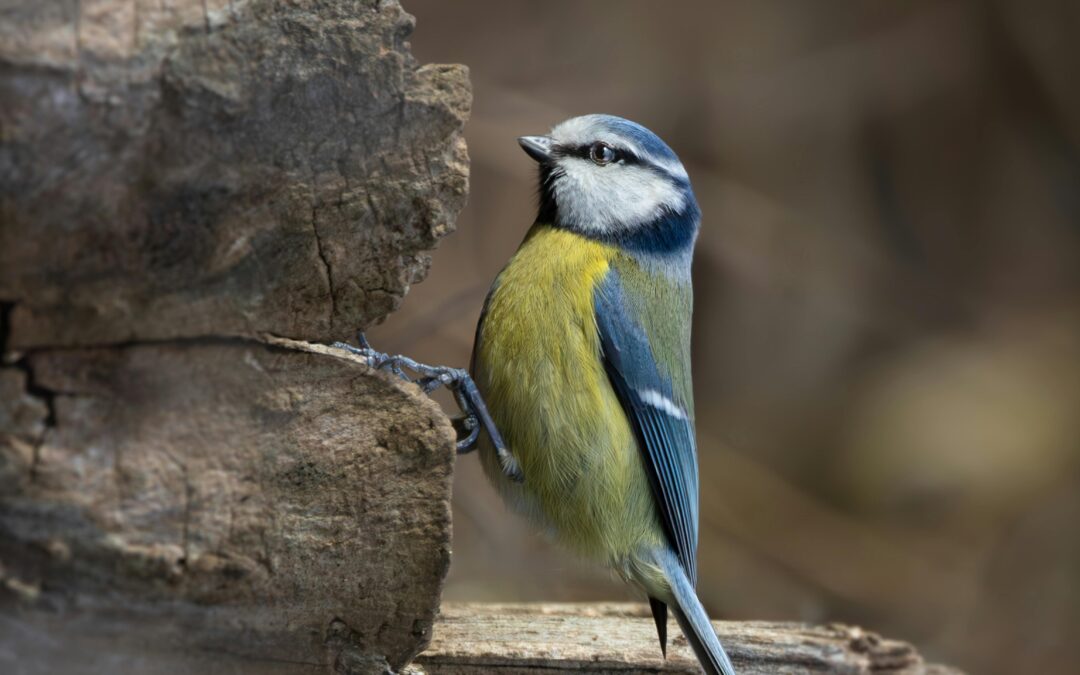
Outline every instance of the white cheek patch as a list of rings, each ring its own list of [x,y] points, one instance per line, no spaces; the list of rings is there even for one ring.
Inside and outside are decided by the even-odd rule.
[[[673,401],[656,390],[650,389],[645,389],[637,392],[641,400],[648,405],[659,410],[672,417],[681,420],[688,420],[687,414]]]
[[[644,167],[634,165],[618,164],[599,166],[588,160],[567,156],[558,163],[564,174],[554,182],[554,191],[562,222],[587,232],[606,233],[629,229],[655,219],[666,208],[679,212],[685,205],[684,193],[671,181]]]

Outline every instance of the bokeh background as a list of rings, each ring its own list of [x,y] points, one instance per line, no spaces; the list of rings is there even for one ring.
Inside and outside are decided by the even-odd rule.
[[[472,162],[470,203],[434,257],[430,277],[411,291],[402,309],[369,334],[377,346],[431,362],[465,365],[486,288],[522,239],[535,213],[535,167],[513,141],[574,115],[606,111],[641,121],[669,142],[687,166],[705,216],[695,264],[694,366],[702,480],[701,595],[715,618],[853,622],[915,643],[929,656],[980,673],[1076,673],[1073,648],[1080,633],[1080,44],[1080,4],[1067,0],[1028,2],[545,2],[453,3],[412,0],[406,6],[418,19],[412,50],[422,62],[460,62],[470,66],[476,102],[466,133]],[[593,600],[632,598],[621,584],[561,553],[507,512],[485,481],[474,456],[458,463],[454,499],[455,555],[444,597],[454,600]]]

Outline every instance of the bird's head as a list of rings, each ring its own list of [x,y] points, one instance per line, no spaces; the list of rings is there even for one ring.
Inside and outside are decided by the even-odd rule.
[[[558,125],[546,136],[523,136],[518,139],[519,145],[540,165],[540,210],[537,221],[574,231],[588,237],[620,245],[645,254],[687,253],[692,249],[700,219],[700,213],[685,169],[671,148],[652,132],[637,123],[616,116],[593,114],[570,119]]]

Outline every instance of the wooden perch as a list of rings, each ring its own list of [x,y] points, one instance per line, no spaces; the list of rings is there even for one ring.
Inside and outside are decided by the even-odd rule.
[[[569,672],[612,673],[644,672],[659,673],[696,673],[701,672],[686,641],[672,623],[667,661],[663,660],[646,604],[444,604],[429,649],[414,662],[414,667],[427,674]],[[796,623],[744,622],[715,622],[715,627],[741,675],[824,673],[846,674],[887,673],[894,675],[960,675],[958,670],[926,663],[910,644],[881,637],[857,627],[838,624],[819,626]]]

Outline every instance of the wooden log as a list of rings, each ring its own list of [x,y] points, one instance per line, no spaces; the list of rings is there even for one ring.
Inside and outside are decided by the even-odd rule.
[[[468,161],[462,130],[472,100],[465,67],[416,64],[407,47],[414,21],[395,0],[92,0],[34,0],[5,7],[0,34],[0,302],[10,303],[9,349],[79,346],[266,332],[307,340],[344,339],[395,310],[410,286],[425,276],[431,248],[452,229],[468,192]]]
[[[217,654],[217,667],[293,663],[364,674],[402,666],[426,644],[449,562],[450,486],[455,436],[447,418],[417,387],[374,373],[356,357],[322,346],[275,339],[274,345],[237,341],[135,346],[122,349],[50,350],[28,357],[38,386],[53,392],[54,420],[20,473],[11,472],[0,500],[0,672],[140,672],[150,663],[159,672],[205,673],[209,654]],[[56,636],[62,636],[64,649],[52,648]]]
[[[602,604],[444,604],[429,648],[415,661],[414,668],[431,675],[453,675],[471,673],[527,674],[585,672],[602,674],[649,673],[696,673],[701,672],[687,643],[672,621],[667,660],[662,657],[647,605],[626,603]],[[740,675],[783,675],[888,673],[892,675],[961,675],[959,670],[927,664],[910,644],[885,638],[857,627],[838,624],[815,626],[798,623],[749,622],[713,622]]]
[[[407,43],[414,21],[395,0],[44,0],[7,4],[0,25],[0,500],[0,672],[194,672],[313,669],[365,674],[400,667],[426,645],[448,562],[453,431],[438,407],[413,387],[375,375],[356,360],[296,341],[267,344],[265,333],[321,343],[344,338],[386,316],[426,272],[429,251],[452,227],[467,193],[468,163],[462,130],[472,100],[465,67],[417,65]]]

